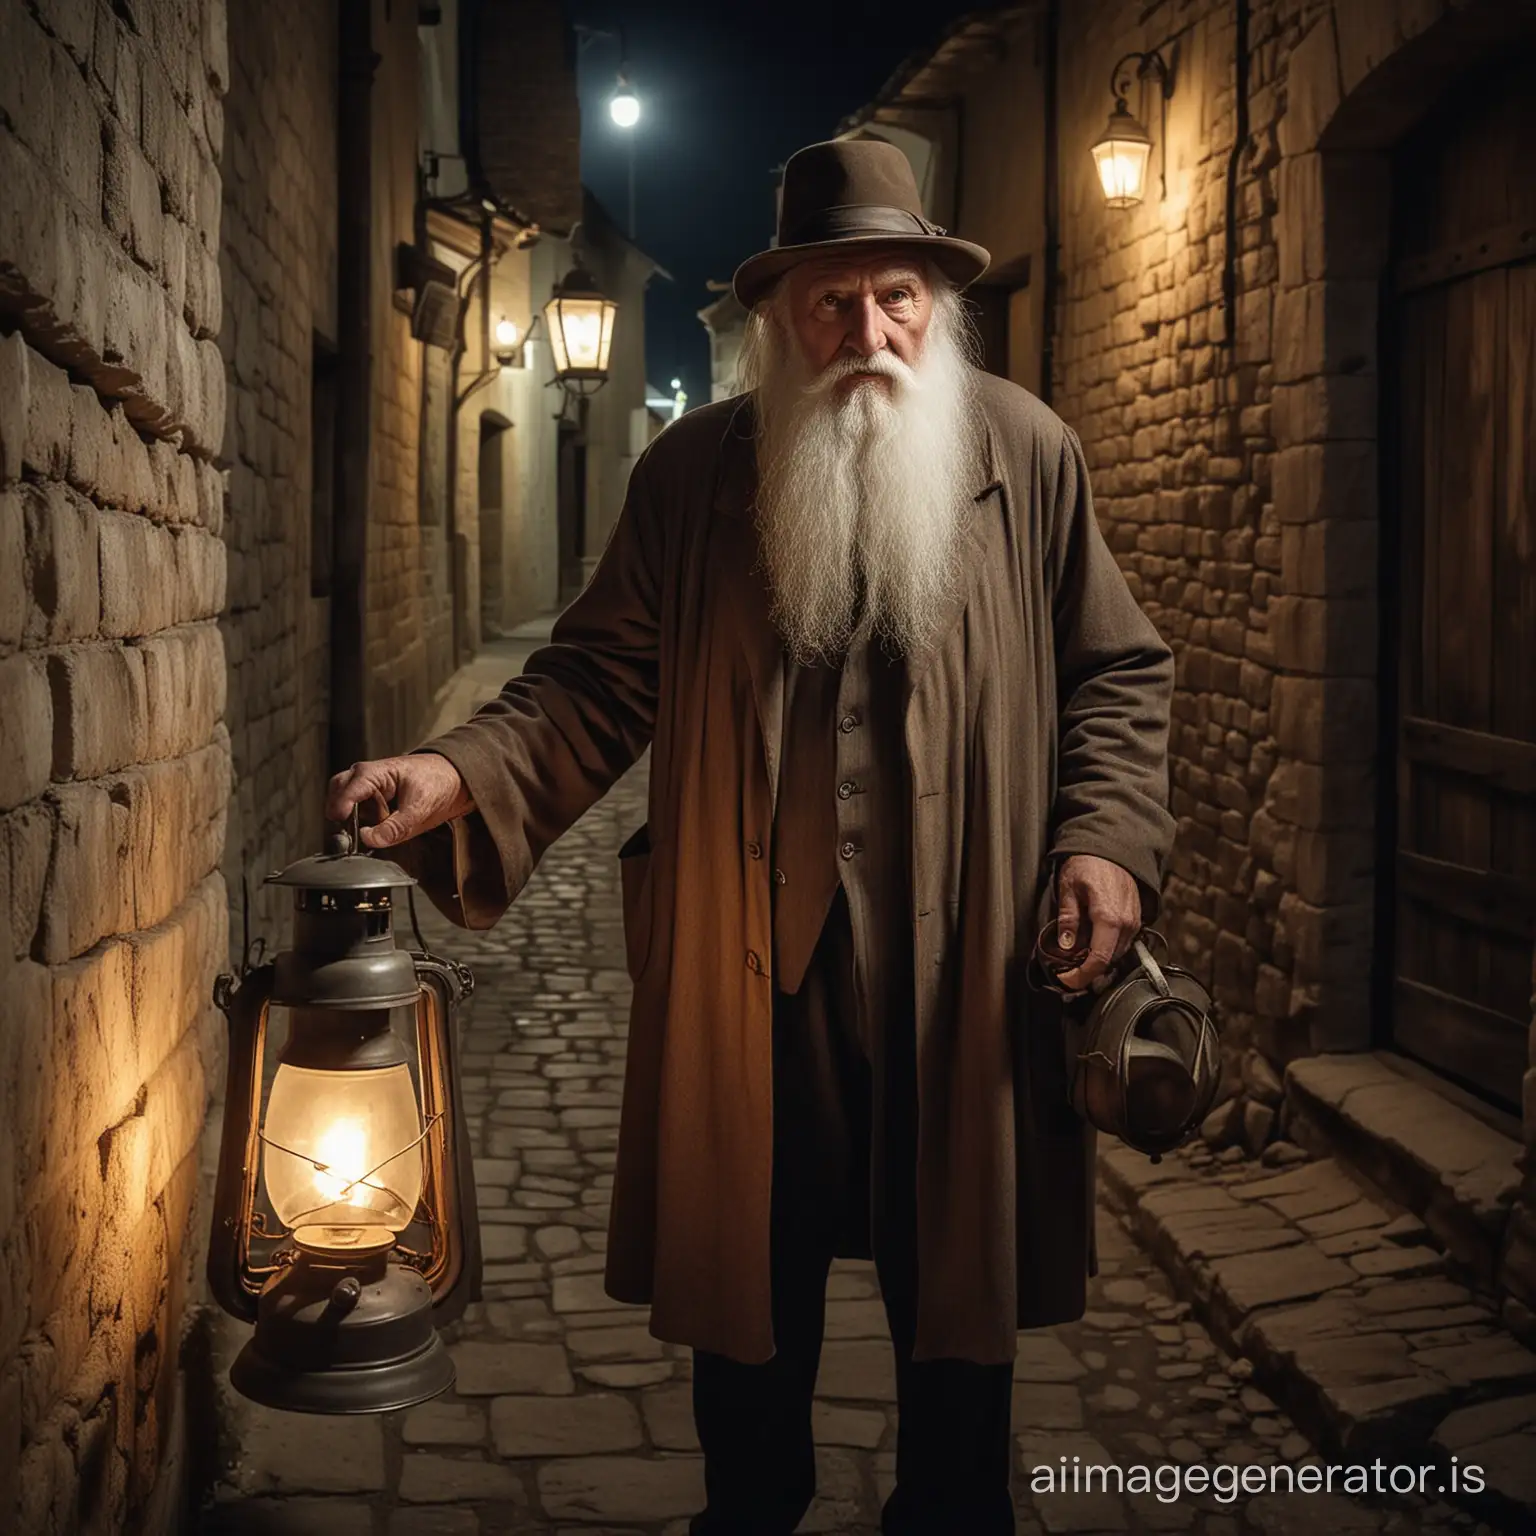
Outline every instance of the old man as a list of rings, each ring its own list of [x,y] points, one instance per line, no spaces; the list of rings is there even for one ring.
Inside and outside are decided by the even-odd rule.
[[[650,1306],[654,1334],[694,1347],[694,1405],[708,1493],[694,1536],[791,1533],[814,1495],[812,1405],[832,1257],[873,1257],[894,1350],[900,1438],[885,1533],[1011,1532],[1009,1413],[1016,1331],[1080,1317],[1093,1261],[1092,1136],[1068,1106],[1062,1005],[1026,986],[1025,970],[1048,902],[1091,954],[1064,986],[1087,989],[1153,915],[1172,826],[1164,804],[1171,655],[1135,602],[1096,525],[1078,439],[1039,400],[973,366],[960,291],[984,271],[989,254],[926,221],[907,159],[889,143],[852,140],[804,148],[786,165],[778,245],[741,266],[733,286],[752,316],[740,363],[744,393],[683,416],[636,463],[622,514],[594,577],[523,672],[469,721],[409,756],[357,765],[331,784],[331,816],[373,799],[393,809],[364,839],[401,850],[445,912],[472,929],[495,923],[551,845],[650,747],[648,820],[620,853],[633,1007],[605,1274],[610,1296]]]

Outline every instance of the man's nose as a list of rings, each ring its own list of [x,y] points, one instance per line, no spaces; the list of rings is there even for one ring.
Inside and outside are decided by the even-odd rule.
[[[867,357],[886,348],[887,342],[882,321],[882,311],[871,295],[859,301],[850,321],[848,344],[861,356]]]

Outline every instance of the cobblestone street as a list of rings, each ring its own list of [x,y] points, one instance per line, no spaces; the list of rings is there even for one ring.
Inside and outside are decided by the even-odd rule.
[[[352,1536],[452,1536],[531,1531],[682,1534],[703,1496],[691,1416],[689,1352],[652,1338],[643,1308],[616,1307],[602,1293],[604,1233],[620,1106],[627,999],[615,850],[645,815],[643,763],[553,849],[506,921],[491,934],[465,935],[424,911],[429,942],[471,963],[478,982],[465,1019],[464,1056],[486,1263],[484,1299],[452,1333],[458,1386],[440,1401],[386,1419],[320,1420],[251,1411],[241,1454],[222,1487],[211,1530]],[[1239,1531],[1409,1531],[1444,1523],[1472,1527],[1444,1506],[1377,1509],[1336,1496],[1264,1495],[1245,1500],[1030,1491],[1030,1467],[1095,1464],[1299,1461],[1311,1448],[1265,1396],[1247,1383],[1246,1363],[1225,1358],[1107,1208],[1100,1217],[1101,1272],[1082,1323],[1022,1336],[1015,1374],[1014,1423],[1021,1532],[1168,1530],[1234,1536]],[[894,1375],[872,1266],[840,1262],[830,1279],[827,1338],[818,1389],[819,1494],[802,1531],[872,1533],[894,1473]]]

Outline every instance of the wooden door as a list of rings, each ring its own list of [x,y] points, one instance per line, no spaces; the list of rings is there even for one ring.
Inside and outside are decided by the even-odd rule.
[[[1396,351],[1395,442],[1389,441],[1387,517],[1396,515],[1399,576],[1395,940],[1391,1026],[1394,1045],[1498,1104],[1518,1108],[1528,1056],[1536,902],[1536,196],[1527,158],[1536,126],[1536,99],[1525,76],[1512,71],[1455,96],[1403,145],[1396,168],[1397,250],[1388,321]]]

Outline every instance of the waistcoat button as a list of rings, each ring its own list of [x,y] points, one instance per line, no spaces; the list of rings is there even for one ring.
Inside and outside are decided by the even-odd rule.
[[[857,787],[852,781],[845,781],[838,786],[837,793],[839,798],[845,800],[849,799],[856,791]]]
[[[851,860],[856,854],[859,851],[855,844],[851,842],[844,842],[839,849],[840,855],[844,860]]]

